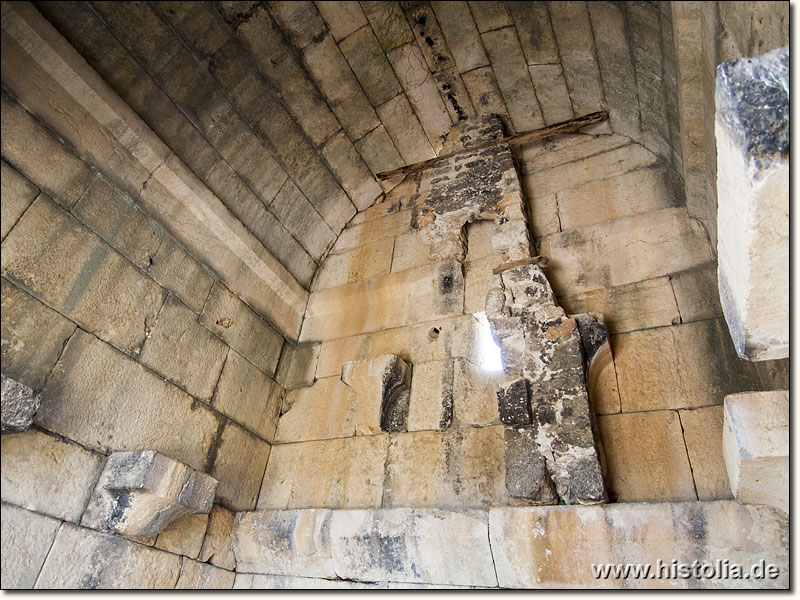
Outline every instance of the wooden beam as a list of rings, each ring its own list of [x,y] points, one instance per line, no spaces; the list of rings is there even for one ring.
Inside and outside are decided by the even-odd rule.
[[[507,144],[515,146],[550,137],[560,133],[572,132],[589,125],[604,121],[608,118],[608,113],[604,111],[599,111],[542,128],[528,131],[491,141],[483,144],[436,157],[428,160],[401,167],[387,172],[377,173],[377,179],[385,180],[400,175],[405,175],[429,169],[438,163],[452,157],[471,153],[502,144]]]

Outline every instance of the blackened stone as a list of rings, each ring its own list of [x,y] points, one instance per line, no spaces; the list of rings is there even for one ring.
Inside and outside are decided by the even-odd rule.
[[[527,501],[531,504],[558,504],[558,496],[548,473],[546,463],[539,451],[535,438],[535,430],[531,428],[518,429],[514,428],[506,428],[504,433],[505,451],[505,467],[506,489],[509,496]]]
[[[499,387],[497,391],[498,408],[501,422],[506,425],[517,426],[531,425],[531,417],[528,388],[528,382],[524,379],[517,379],[517,380]]]
[[[13,379],[3,375],[1,384],[2,388],[2,434],[11,433],[17,433],[25,431],[30,427],[34,416],[40,405],[40,396],[29,387]]]
[[[602,503],[608,500],[599,462],[594,456],[571,461],[567,467],[569,483],[569,491],[566,500],[567,504],[593,504]]]

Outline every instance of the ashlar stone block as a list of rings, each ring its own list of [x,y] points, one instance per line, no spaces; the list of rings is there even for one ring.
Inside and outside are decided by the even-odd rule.
[[[3,589],[32,589],[44,563],[60,525],[58,520],[46,517],[3,502],[0,523],[2,533],[3,551],[0,555],[0,571]]]
[[[135,538],[146,539],[159,533],[171,522],[182,515],[210,512],[217,485],[217,480],[157,451],[146,450],[113,453],[108,460],[82,520],[82,525],[106,532],[116,533]]]
[[[388,354],[361,361],[352,361],[343,363],[341,381],[355,390],[360,402],[356,427],[356,435],[384,432],[395,432],[406,431],[410,399],[411,379],[411,367],[398,355]]]
[[[29,428],[41,402],[41,396],[29,387],[3,374],[1,378],[2,394],[2,430],[2,434],[23,432]]]

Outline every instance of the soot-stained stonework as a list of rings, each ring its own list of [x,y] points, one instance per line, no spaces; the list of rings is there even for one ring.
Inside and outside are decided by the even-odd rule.
[[[1,407],[2,413],[2,434],[23,432],[29,428],[41,401],[40,395],[29,387],[13,379],[2,375],[2,403]]]

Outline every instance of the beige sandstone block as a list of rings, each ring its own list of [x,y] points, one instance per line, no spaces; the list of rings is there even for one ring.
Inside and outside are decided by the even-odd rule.
[[[436,156],[432,146],[426,137],[421,125],[410,104],[405,94],[400,93],[377,107],[377,113],[387,130],[405,163],[410,164],[430,159]]]
[[[718,405],[688,410],[680,410],[679,414],[699,500],[720,500],[733,499],[724,460],[722,443],[723,435],[723,406]]]
[[[74,324],[4,279],[0,282],[2,286],[0,318],[2,329],[2,340],[1,345],[3,374],[13,378],[36,390],[41,389],[62,351],[66,342],[76,329]]]
[[[316,291],[366,280],[389,273],[392,263],[393,252],[395,243],[393,238],[384,238],[338,254],[329,255],[323,262],[318,271],[311,290]]]
[[[607,466],[606,480],[610,499],[617,502],[668,502],[697,500],[691,469],[687,455],[678,414],[674,411],[653,411],[631,414],[603,415],[596,417],[604,448]]]
[[[316,210],[295,185],[290,181],[286,181],[270,204],[270,210],[294,237],[299,241],[314,260],[318,262],[336,240],[336,235]]]
[[[338,374],[333,377],[322,377],[308,387],[296,388],[286,393],[275,438],[277,442],[291,442],[308,440],[347,437],[354,435],[358,416],[359,401],[354,390],[342,383]]]
[[[413,371],[407,427],[407,431],[439,430],[448,428],[452,422],[454,394],[453,386],[454,378],[452,360],[427,362],[413,365]]]
[[[504,373],[486,371],[469,360],[465,359],[459,359],[454,362],[454,382],[453,399],[455,423],[460,426],[483,426],[499,424],[499,418],[497,398],[496,394],[498,386],[506,381],[507,377]]]
[[[376,182],[368,167],[344,132],[340,131],[329,138],[320,148],[320,154],[327,163],[334,175],[357,209],[362,211],[372,205],[382,192],[380,185]]]
[[[104,451],[154,449],[196,468],[201,468],[217,432],[217,420],[212,413],[178,388],[91,335],[79,330],[69,341],[60,360],[56,365],[42,393],[43,401],[35,420],[38,425],[89,447]]]
[[[367,24],[366,16],[357,2],[341,1],[333,1],[329,2],[314,2],[328,26],[328,27],[336,41],[342,40],[358,29]]]
[[[2,515],[0,522],[2,529],[3,551],[0,555],[0,570],[3,588],[7,590],[14,589],[29,589],[33,588],[38,576],[52,545],[60,524],[58,520],[42,516],[14,506],[3,503],[0,511]]]
[[[217,338],[197,321],[197,316],[190,309],[170,295],[165,302],[155,322],[149,326],[149,335],[144,345],[141,357],[142,363],[159,372],[197,398],[208,401],[212,396],[229,349]]]
[[[400,210],[385,215],[356,225],[352,225],[344,230],[337,240],[333,250],[338,253],[386,238],[390,238],[404,233],[409,232],[412,213],[410,210]]]
[[[404,161],[399,153],[385,127],[380,125],[355,142],[355,146],[361,156],[368,166],[371,172],[375,175],[381,172],[389,171],[404,165]],[[382,180],[378,182],[385,191],[389,191],[392,187],[389,181]]]
[[[560,303],[569,314],[577,314],[585,312],[598,312],[604,315],[607,328],[612,334],[672,325],[680,321],[680,314],[669,278],[661,277],[625,285],[598,289],[572,295],[559,299]]]
[[[778,390],[769,392],[735,394],[726,397],[724,407],[723,452],[731,489],[738,502],[769,505],[789,514],[789,392]]]
[[[236,573],[233,588],[231,589],[252,589],[254,577],[257,577],[254,574]]]
[[[246,430],[233,423],[228,422],[220,437],[219,444],[211,475],[219,480],[216,501],[233,510],[251,510],[255,507],[259,490],[270,452],[270,445]]]
[[[1,171],[0,181],[2,202],[0,204],[1,213],[0,238],[4,239],[8,233],[27,209],[39,193],[38,189],[15,169],[3,160],[0,167]]]
[[[427,243],[421,232],[417,231],[410,231],[394,238],[394,249],[391,264],[391,272],[395,273],[419,267],[441,261],[440,257],[434,255],[432,246]]]
[[[468,5],[462,2],[447,1],[430,3],[432,8],[459,72],[464,73],[489,64],[483,45]]]
[[[197,558],[200,552],[209,520],[209,514],[188,514],[173,521],[159,534],[155,542],[155,547],[159,549],[193,558]]]
[[[532,190],[536,188],[532,177],[536,177],[529,174],[522,177],[521,184],[523,190],[530,219],[532,232],[535,238],[539,238],[545,236],[561,231],[561,226],[558,215],[558,206],[555,194],[550,194],[534,197]]]
[[[522,158],[522,174],[528,174],[543,171],[582,160],[629,145],[632,141],[623,135],[591,135],[579,133],[574,133],[567,136],[555,137],[545,141],[540,141],[520,146]],[[558,190],[549,189],[542,193],[553,193]],[[643,158],[647,160],[648,154],[643,152]],[[574,168],[580,165],[573,165],[573,172],[578,170]]]
[[[707,319],[714,319],[723,315],[720,303],[716,269],[713,265],[701,269],[679,273],[672,276],[671,281],[678,307],[680,311],[681,321],[685,323]]]
[[[426,431],[401,434],[392,437],[387,460],[387,479],[384,494],[384,505],[394,507],[481,508],[504,503],[506,494],[505,481],[505,456],[504,429],[501,425],[493,427],[456,429],[444,432]]]
[[[285,343],[275,377],[277,383],[287,390],[292,388],[310,386],[315,380],[315,374],[322,344],[313,344],[299,345],[295,347]]]
[[[464,284],[461,263],[448,262],[386,275],[367,281],[314,292],[310,297],[300,341],[320,341],[356,335],[410,324],[439,319],[461,313],[463,308],[463,294]]]
[[[453,57],[440,29],[439,24],[429,3],[403,3],[402,6],[411,27],[415,34],[417,44],[423,55],[431,72],[435,74],[443,70],[452,69],[454,65]]]
[[[470,1],[469,7],[478,29],[481,33],[507,26],[512,25],[512,21],[505,6],[484,2],[474,2]]]
[[[513,588],[722,588],[778,588],[787,586],[787,520],[776,511],[762,507],[742,506],[730,501],[650,504],[612,504],[597,506],[494,508],[489,511],[489,532],[499,586]],[[717,561],[743,565],[746,572],[761,560],[778,567],[779,575],[776,579],[749,580],[720,577],[715,579],[693,577],[633,578],[597,578],[592,565],[637,564],[650,565],[655,575],[659,559],[666,568],[661,573],[668,574],[673,559],[680,563],[718,565]]]
[[[532,65],[528,67],[537,98],[540,104],[545,124],[550,125],[573,118],[574,116],[561,64],[543,64],[541,65]]]
[[[539,249],[541,254],[551,259],[547,274],[557,295],[564,296],[599,288],[623,285],[689,269],[706,263],[714,257],[706,234],[698,223],[689,217],[684,208],[667,208],[548,236],[540,240]]]
[[[163,240],[147,272],[155,281],[172,292],[189,307],[196,312],[201,312],[214,282],[214,278],[210,272],[174,241],[172,237],[167,235]]]
[[[397,355],[387,354],[360,361],[350,361],[342,365],[341,381],[353,390],[357,396],[355,435],[367,435],[379,433],[383,431],[390,432],[406,431],[409,405],[411,380],[411,367]]]
[[[247,428],[262,438],[270,442],[273,440],[283,397],[283,389],[276,383],[235,351],[230,350],[225,365],[217,385],[212,405],[216,409]]]
[[[465,289],[464,312],[472,314],[480,313],[485,311],[486,298],[490,285],[490,281],[494,269],[506,262],[507,255],[497,255],[495,254],[465,263],[464,267],[465,275]]]
[[[179,578],[175,585],[175,589],[218,590],[226,589],[231,589],[234,583],[235,573],[212,565],[198,562],[189,558],[183,558],[182,565]]]
[[[235,514],[222,506],[214,504],[208,518],[208,525],[199,555],[198,560],[211,563],[228,570],[234,570],[236,563],[232,547],[231,532]]]
[[[36,583],[36,589],[172,589],[180,573],[181,557],[132,542],[119,537],[64,523],[59,531]]]
[[[212,289],[199,320],[202,324],[215,333],[234,349],[252,362],[268,375],[273,375],[277,367],[283,343],[282,336],[218,280]]]
[[[2,436],[2,500],[21,507],[61,519],[77,523],[84,510],[102,469],[104,458],[73,443],[69,443],[38,430],[30,430],[24,433]]]

